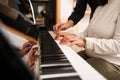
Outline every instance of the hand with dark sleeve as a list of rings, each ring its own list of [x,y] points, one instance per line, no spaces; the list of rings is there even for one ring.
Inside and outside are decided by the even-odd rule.
[[[73,12],[72,13],[69,17],[68,20],[72,20],[74,23],[74,25],[78,23],[78,21],[79,21],[84,17],[87,6],[88,4],[90,6],[91,10],[90,18],[92,18],[94,12],[97,7],[97,6],[101,5],[105,5],[108,1],[109,0],[77,0],[76,5],[76,7],[75,7]]]
[[[53,26],[53,31],[56,33],[59,31],[68,29],[69,28],[75,25],[84,17],[87,6],[88,5],[89,5],[91,9],[90,20],[92,17],[94,12],[97,7],[97,6],[106,4],[108,1],[109,0],[77,0],[76,5],[73,11],[69,17],[68,16],[68,21],[64,23],[57,23],[57,24]]]
[[[72,20],[74,24],[74,25],[78,23],[77,22],[83,18],[85,13],[88,1],[89,0],[77,0],[76,5],[73,12],[71,14],[68,19],[68,20]]]

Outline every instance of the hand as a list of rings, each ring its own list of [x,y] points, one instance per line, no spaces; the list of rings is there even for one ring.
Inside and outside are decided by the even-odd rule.
[[[54,33],[57,33],[58,31],[65,30],[72,26],[73,26],[73,21],[71,20],[67,21],[69,22],[63,23],[59,23],[53,26],[53,29]]]
[[[36,43],[32,41],[29,41],[24,43],[22,48],[20,52],[20,55],[23,56],[29,52],[31,50],[32,46],[36,44]]]
[[[35,67],[35,64],[36,60],[40,59],[39,58],[39,57],[40,56],[35,53],[38,52],[38,47],[33,47],[30,51],[28,57],[27,63],[29,68],[30,68],[31,71],[33,71]]]
[[[61,41],[60,39],[60,44],[62,45],[66,45],[71,46],[76,45],[80,47],[85,47],[85,42],[86,44],[85,40],[83,40],[72,34],[69,34],[69,35],[62,37]]]
[[[72,35],[72,34],[65,32],[59,32],[61,31],[57,32],[55,38],[53,39],[57,40],[61,40],[63,37],[67,36]]]

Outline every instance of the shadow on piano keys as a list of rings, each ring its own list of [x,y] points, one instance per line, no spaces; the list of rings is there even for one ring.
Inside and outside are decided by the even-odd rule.
[[[52,31],[48,31],[44,28],[40,28],[40,40],[39,38],[41,53],[39,54],[41,54],[40,71],[40,80],[106,80],[105,78],[84,60],[78,55],[77,54],[76,52],[71,49],[71,48],[64,45],[64,46],[59,45],[59,41],[56,41],[53,39],[55,35]]]

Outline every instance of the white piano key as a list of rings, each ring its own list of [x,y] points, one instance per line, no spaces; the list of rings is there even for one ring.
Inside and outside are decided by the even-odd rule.
[[[55,74],[43,75],[40,76],[40,80],[53,78],[62,77],[64,77],[75,76],[79,75],[75,72],[71,73],[67,73]]]
[[[61,66],[72,65],[69,63],[58,63],[54,64],[50,63],[52,64],[42,64],[41,67],[48,67],[57,66]]]

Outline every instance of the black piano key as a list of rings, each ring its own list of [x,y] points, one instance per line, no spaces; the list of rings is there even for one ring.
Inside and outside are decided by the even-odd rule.
[[[44,58],[49,57],[65,57],[65,56],[62,52],[61,54],[57,55],[59,54],[53,54],[55,55],[51,54],[47,55],[48,54],[43,54],[40,56]]]
[[[43,67],[42,69],[42,73],[43,75],[50,74],[56,74],[60,73],[58,74],[63,73],[68,73],[75,72],[75,71],[71,65],[64,65],[60,66],[57,66],[53,67],[55,66],[49,67]]]
[[[55,45],[57,44],[47,42],[46,40],[45,42],[41,43],[41,45],[43,49],[48,48],[53,49],[56,48],[54,49],[58,49],[60,48]],[[42,45],[43,45],[44,46],[42,46]]]
[[[69,61],[66,59],[62,59],[60,60],[44,60],[40,62],[43,64],[49,64],[54,63],[52,64],[59,63],[67,63]]]
[[[64,54],[60,51],[62,50],[53,50],[55,51],[51,50],[45,50],[41,49],[44,51],[41,51],[41,54],[50,54],[51,52],[51,56],[53,54]]]
[[[57,59],[65,59],[67,58],[63,55],[42,55],[41,58],[42,60],[46,60]]]

